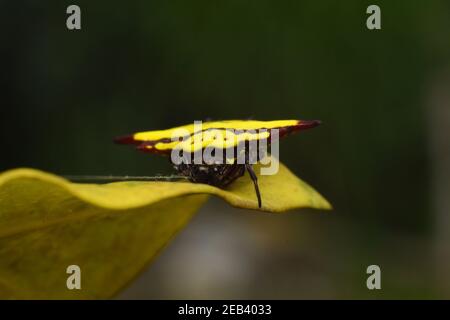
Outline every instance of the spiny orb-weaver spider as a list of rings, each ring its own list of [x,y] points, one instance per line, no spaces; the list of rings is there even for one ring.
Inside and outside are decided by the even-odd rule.
[[[317,120],[308,121],[302,120],[288,120],[266,121],[244,120],[229,120],[225,121],[205,122],[200,124],[196,123],[164,130],[149,131],[137,133],[116,138],[115,143],[136,145],[139,150],[155,154],[170,155],[184,150],[184,156],[187,161],[174,163],[172,155],[170,159],[176,171],[195,183],[203,183],[222,188],[227,186],[238,178],[244,175],[247,170],[254,184],[259,208],[263,205],[256,175],[252,167],[255,162],[261,160],[268,150],[261,150],[262,146],[268,147],[273,143],[272,130],[277,130],[277,138],[282,138],[290,134],[301,130],[315,127],[321,123]],[[213,157],[217,151],[221,151],[223,161],[211,161],[202,157],[196,162],[196,154],[203,154],[209,148]],[[256,149],[250,146],[257,145]]]

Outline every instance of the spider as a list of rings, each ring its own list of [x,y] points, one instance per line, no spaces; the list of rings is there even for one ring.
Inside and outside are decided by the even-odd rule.
[[[196,123],[164,130],[141,132],[116,138],[114,142],[122,144],[134,144],[141,151],[157,154],[169,155],[174,168],[180,175],[185,176],[193,183],[202,183],[222,188],[226,187],[247,172],[253,182],[258,203],[258,207],[262,208],[262,200],[257,177],[252,165],[262,159],[268,152],[262,146],[269,147],[273,141],[272,132],[276,129],[278,138],[284,137],[294,132],[315,127],[321,123],[317,120],[308,121],[302,120],[288,120],[266,121],[244,120],[230,120],[200,123]],[[183,157],[184,161],[174,161],[174,156],[181,151],[184,152]],[[202,157],[207,149],[211,150],[211,158]],[[196,153],[200,155],[200,161],[196,161]],[[217,159],[217,150],[222,154]],[[252,144],[257,148],[251,148]]]

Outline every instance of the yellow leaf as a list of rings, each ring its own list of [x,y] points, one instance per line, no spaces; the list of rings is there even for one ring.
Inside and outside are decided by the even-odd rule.
[[[120,182],[100,185],[72,183],[54,175],[31,169],[16,169],[0,174],[0,298],[57,299],[90,299],[111,297],[133,279],[189,220],[206,200],[209,194],[217,195],[236,207],[258,209],[253,184],[247,176],[237,180],[226,191],[211,186],[184,182]],[[280,171],[275,176],[259,176],[264,211],[278,212],[304,207],[330,209],[329,203],[313,189],[280,164]],[[66,282],[70,275],[66,271],[70,265],[79,265],[81,272],[81,290],[67,288]]]

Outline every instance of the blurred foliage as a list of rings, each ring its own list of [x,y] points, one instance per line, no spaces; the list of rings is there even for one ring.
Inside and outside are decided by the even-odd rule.
[[[264,120],[298,118],[323,120],[324,126],[288,139],[281,144],[281,161],[320,190],[333,204],[338,216],[364,230],[361,241],[369,248],[382,239],[388,230],[421,235],[430,234],[432,222],[430,206],[428,145],[426,122],[428,81],[440,70],[450,65],[450,43],[447,38],[450,27],[450,4],[447,0],[375,1],[382,8],[382,30],[370,31],[365,27],[366,9],[372,1],[200,1],[140,1],[129,3],[114,1],[61,1],[57,3],[30,1],[4,1],[0,3],[2,27],[1,59],[3,63],[1,77],[3,91],[0,124],[2,151],[0,169],[29,166],[64,174],[150,174],[171,172],[167,159],[147,156],[119,148],[111,143],[113,137],[125,133],[169,127],[201,119],[251,118]],[[68,31],[65,26],[65,8],[74,3],[82,7],[82,31]]]

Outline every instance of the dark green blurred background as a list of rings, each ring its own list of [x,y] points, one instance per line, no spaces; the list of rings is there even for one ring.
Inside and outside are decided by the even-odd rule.
[[[450,2],[445,0],[417,1],[108,1],[2,1],[0,7],[1,106],[0,111],[1,150],[0,170],[26,166],[61,174],[104,174],[149,175],[172,172],[167,159],[139,153],[111,143],[114,136],[142,130],[160,129],[204,119],[321,119],[325,125],[284,140],[281,146],[280,159],[294,172],[319,190],[335,207],[334,212],[300,211],[277,216],[230,208],[220,200],[211,200],[142,277],[122,294],[124,298],[450,298],[450,209],[449,196],[450,146]],[[380,265],[382,273],[382,290],[375,292],[366,289],[366,267],[371,264]],[[66,27],[66,7],[71,4],[80,5],[82,13],[82,31],[69,31]],[[366,28],[366,9],[371,3],[381,6],[382,30],[371,31]]]

